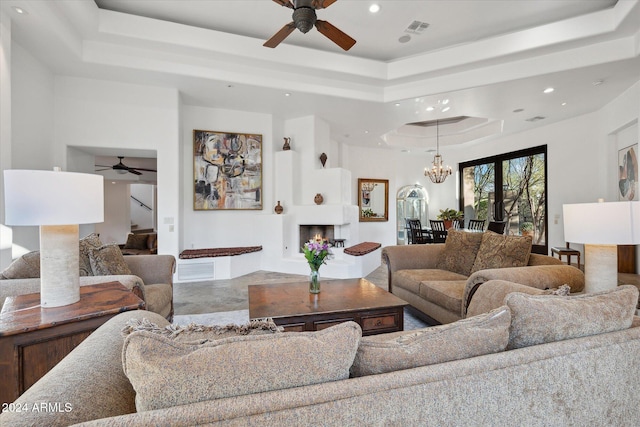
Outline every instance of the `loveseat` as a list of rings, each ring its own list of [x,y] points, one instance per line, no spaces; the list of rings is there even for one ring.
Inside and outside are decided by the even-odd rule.
[[[123,244],[118,245],[123,255],[127,256],[130,255],[150,255],[157,254],[158,244],[157,233],[129,233],[126,242]]]
[[[152,323],[162,329],[168,322],[160,316],[142,311],[125,312],[104,324],[11,405],[0,416],[0,425],[20,427],[34,425],[63,426],[78,423],[84,426],[189,426],[194,425],[255,426],[312,426],[515,425],[539,426],[556,425],[607,425],[628,426],[640,424],[640,318],[632,316],[639,291],[633,286],[622,286],[615,291],[577,296],[509,294],[500,306],[490,312],[442,326],[361,338],[359,326],[351,321],[317,332],[290,332],[267,335],[181,342],[143,328],[122,338],[123,329],[131,328],[131,322]],[[341,378],[319,383],[261,391],[267,371],[276,378],[297,375],[299,351],[304,352],[305,346],[288,348],[287,341],[325,339],[334,334],[330,344],[335,352],[315,357],[311,363],[326,362],[318,367],[337,365],[336,359],[343,359]],[[233,355],[236,345],[247,346],[257,344],[262,356],[244,364],[247,352],[237,352],[237,358],[207,360],[207,351],[227,348]],[[231,388],[246,387],[244,393],[230,397],[204,398],[192,389],[211,386],[211,393],[227,393]],[[399,366],[398,361],[448,356],[448,359],[427,361],[431,365]],[[165,406],[136,412],[137,404]],[[287,355],[274,364],[269,364],[279,350]],[[164,334],[181,336],[175,327],[165,329]],[[304,378],[321,370],[303,368]],[[225,383],[218,388],[214,378],[219,378]]]
[[[584,287],[584,275],[582,271],[572,266],[563,265],[559,260],[549,256],[531,253],[531,236],[507,236],[487,231],[483,233],[469,232],[452,229],[448,232],[446,243],[419,245],[401,245],[383,247],[382,258],[388,269],[388,290],[408,302],[418,315],[430,324],[449,323],[465,317],[470,303],[479,286],[491,279],[500,279],[542,289],[559,287],[567,283],[572,293],[581,291]]]
[[[173,315],[173,274],[175,270],[175,258],[171,255],[135,255],[123,257],[117,245],[104,245],[94,233],[80,240],[80,286],[84,286],[113,281],[118,281],[131,290],[139,297],[144,300],[146,309],[171,320]],[[5,297],[40,292],[39,265],[39,253],[35,251],[24,255],[16,260],[0,274],[0,307],[4,304]]]

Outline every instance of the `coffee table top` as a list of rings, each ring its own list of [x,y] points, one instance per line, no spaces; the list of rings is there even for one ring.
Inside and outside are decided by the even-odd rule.
[[[322,281],[320,294],[310,294],[308,282],[281,283],[254,285],[249,285],[248,289],[249,299],[249,319],[264,318],[274,318],[317,314],[347,312],[357,310],[377,309],[408,306],[408,303],[365,279],[339,279]]]

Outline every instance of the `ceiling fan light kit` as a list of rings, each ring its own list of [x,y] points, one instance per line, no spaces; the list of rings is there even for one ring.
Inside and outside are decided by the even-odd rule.
[[[338,0],[292,0],[276,0],[272,0],[280,5],[294,10],[292,17],[293,21],[283,27],[262,45],[266,47],[273,48],[277,46],[297,28],[303,33],[307,33],[314,26],[322,34],[346,51],[350,49],[357,41],[328,22],[317,19],[316,10],[328,7]]]

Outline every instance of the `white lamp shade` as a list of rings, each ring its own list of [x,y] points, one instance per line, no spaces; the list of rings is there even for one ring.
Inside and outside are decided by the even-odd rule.
[[[566,242],[580,243],[596,245],[627,245],[640,244],[640,202],[624,201],[622,202],[567,204],[563,205],[564,231],[564,237]]]
[[[103,177],[99,175],[56,171],[28,170],[4,170],[5,198],[5,225],[23,226],[30,225],[61,225],[99,223],[104,221],[104,198]]]

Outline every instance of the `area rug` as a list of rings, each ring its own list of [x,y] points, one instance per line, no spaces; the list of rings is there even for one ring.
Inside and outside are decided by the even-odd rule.
[[[209,325],[243,324],[249,322],[249,313],[248,309],[243,310],[189,315],[175,315],[173,320],[174,324],[187,325],[191,323]],[[417,318],[405,309],[404,312],[404,330],[412,330],[427,327],[428,325]]]

